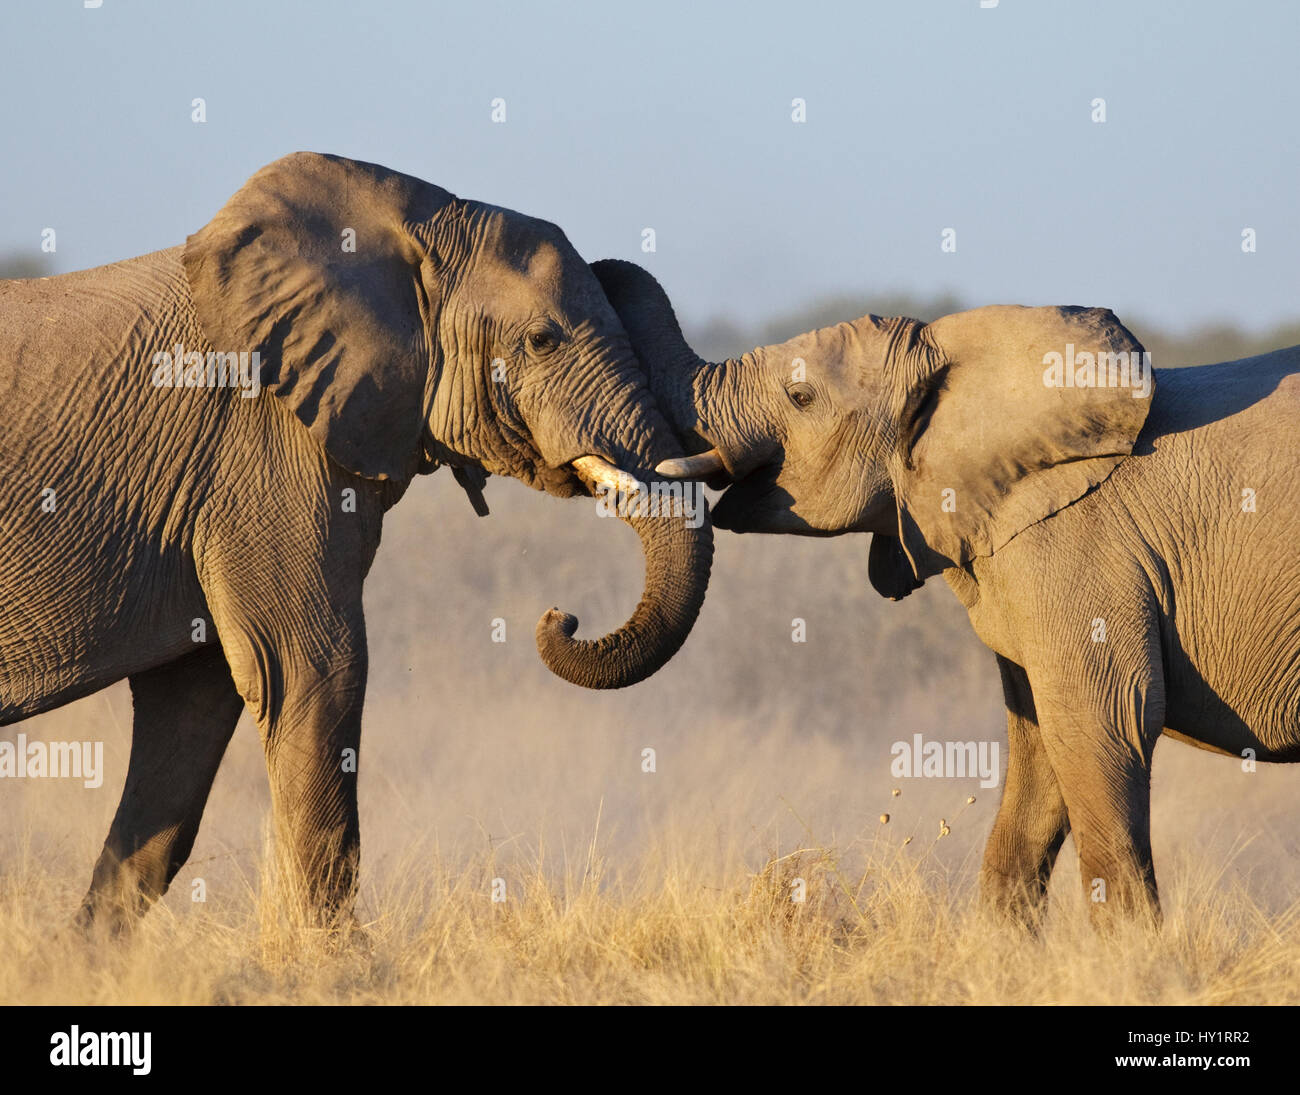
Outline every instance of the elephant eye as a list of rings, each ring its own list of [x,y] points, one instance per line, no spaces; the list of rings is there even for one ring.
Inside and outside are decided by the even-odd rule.
[[[529,332],[526,337],[529,348],[538,353],[545,353],[554,349],[558,344],[558,338],[552,330],[543,328]]]
[[[796,406],[802,409],[807,407],[814,402],[815,396],[814,390],[810,385],[803,383],[798,383],[791,386],[788,390],[789,397]]]

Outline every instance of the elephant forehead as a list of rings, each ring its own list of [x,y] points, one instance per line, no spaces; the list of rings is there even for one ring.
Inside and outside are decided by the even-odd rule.
[[[774,348],[774,361],[780,367],[796,368],[802,361],[807,374],[807,379],[815,381],[819,377],[831,380],[855,361],[862,348],[853,324],[845,322],[804,333]]]
[[[480,251],[497,257],[505,264],[522,273],[540,276],[550,271],[558,271],[568,260],[578,258],[560,229],[551,223],[506,209],[474,203],[469,220]]]
[[[614,315],[595,278],[577,256],[547,241],[535,241],[530,248],[497,258],[490,251],[484,252],[474,282],[476,294],[485,307],[500,314],[519,313],[552,314],[575,327],[584,322],[594,322],[602,330],[612,325]]]
[[[573,295],[575,288],[574,272],[579,264],[576,255],[567,246],[563,248],[548,240],[542,239],[535,242],[531,250],[525,253],[519,272],[529,283],[553,299],[561,302],[567,294]],[[587,273],[584,265],[581,273]]]

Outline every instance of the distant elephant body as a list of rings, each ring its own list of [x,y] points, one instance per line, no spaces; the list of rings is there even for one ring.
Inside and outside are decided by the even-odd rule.
[[[350,908],[358,849],[356,763],[368,661],[361,589],[379,542],[383,517],[417,474],[450,464],[480,511],[487,474],[510,475],[563,498],[647,474],[656,461],[679,452],[622,330],[590,271],[554,225],[456,197],[410,176],[335,157],[298,153],[262,169],[186,245],[86,272],[0,284],[0,724],[17,721],[129,677],[134,706],[132,751],[124,794],[83,908],[84,919],[125,923],[162,893],[189,853],[213,778],[241,710],[248,705],[264,738],[278,828],[312,914],[329,921]],[[539,624],[538,642],[547,665],[566,679],[593,687],[619,687],[653,673],[684,641],[704,596],[712,550],[708,521],[631,516],[646,551],[648,584],[642,602],[624,627],[597,641],[574,640],[574,619],[552,609]]]
[[[679,434],[700,454],[661,466],[660,473],[705,478],[728,490],[713,512],[718,528],[817,535],[870,531],[869,579],[880,593],[897,600],[940,572],[968,610],[975,632],[997,655],[1008,714],[1009,759],[1003,798],[984,857],[981,888],[990,904],[1030,920],[1040,913],[1053,863],[1067,834],[1073,832],[1094,917],[1104,921],[1108,910],[1159,917],[1149,819],[1151,756],[1160,733],[1251,762],[1300,760],[1300,347],[1216,366],[1153,372],[1137,341],[1104,309],[986,308],[926,323],[868,316],[718,364],[703,362],[685,345],[666,297],[650,276],[631,264],[607,261],[594,266]]]

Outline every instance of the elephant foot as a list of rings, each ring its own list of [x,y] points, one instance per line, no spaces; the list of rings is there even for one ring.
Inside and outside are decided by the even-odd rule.
[[[1038,878],[1029,879],[993,872],[986,867],[981,873],[980,886],[980,907],[983,915],[1001,924],[1013,926],[1035,937],[1041,932],[1047,909],[1046,884]]]

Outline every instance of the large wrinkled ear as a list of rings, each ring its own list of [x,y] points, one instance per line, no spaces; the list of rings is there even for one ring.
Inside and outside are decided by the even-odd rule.
[[[380,166],[302,151],[276,161],[253,175],[204,229],[189,237],[183,257],[198,319],[213,350],[260,352],[263,386],[290,407],[334,460],[349,470],[373,478],[409,478],[419,468],[424,393],[436,356],[437,256],[431,252],[434,222],[455,198],[440,188]]]
[[[1130,453],[1150,407],[1155,377],[1139,343],[1108,309],[1001,307],[984,308],[941,318],[923,330],[903,396],[898,449],[892,470],[898,504],[900,541],[921,580],[944,569],[994,552],[1024,529],[1069,505],[1102,481]]]

